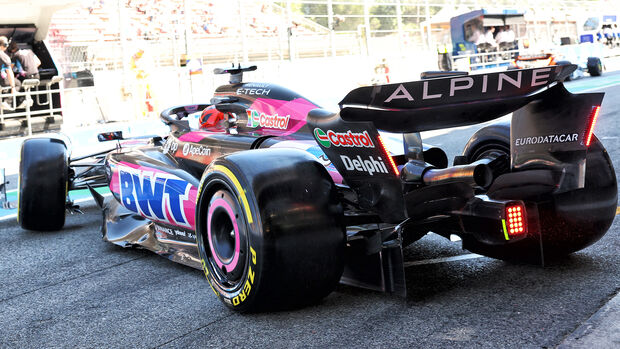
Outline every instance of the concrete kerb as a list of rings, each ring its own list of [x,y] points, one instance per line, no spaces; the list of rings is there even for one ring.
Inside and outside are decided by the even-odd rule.
[[[620,293],[618,293],[593,315],[573,332],[562,341],[558,346],[559,349],[587,348],[620,348]]]

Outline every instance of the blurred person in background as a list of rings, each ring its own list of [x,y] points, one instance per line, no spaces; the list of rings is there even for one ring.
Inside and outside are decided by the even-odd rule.
[[[151,88],[151,74],[155,69],[153,58],[151,54],[147,51],[146,47],[139,46],[136,52],[130,59],[130,68],[135,76],[135,79],[133,83],[133,90],[132,94],[140,101],[138,108],[135,114],[135,118],[145,118],[155,116],[156,107]]]
[[[485,42],[493,46],[497,46],[497,43],[494,36],[496,29],[495,27],[489,27],[486,29],[485,36]]]
[[[509,26],[500,27],[500,31],[496,34],[495,39],[498,45],[500,50],[508,50],[513,49],[514,45],[515,38],[515,34]]]
[[[29,49],[19,49],[17,43],[13,40],[9,45],[7,51],[12,60],[15,64],[17,68],[17,78],[22,81],[25,79],[40,79],[38,68],[42,63],[33,51]]]
[[[11,93],[16,93],[21,85],[19,80],[15,79],[12,68],[11,60],[9,56],[5,53],[8,47],[8,39],[4,36],[0,36],[0,65],[1,63],[0,72],[0,85],[3,87],[11,87]],[[8,97],[0,102],[0,107],[5,110],[13,110],[15,109],[11,106],[12,98]]]
[[[497,45],[497,43],[494,37],[495,27],[486,27],[484,34],[479,34],[475,33],[474,35],[478,35],[477,39],[476,39],[475,43],[478,47],[478,49],[484,52],[489,52],[493,50]]]
[[[611,47],[613,46],[613,31],[611,27],[611,25],[603,25],[603,34],[605,41],[606,44]]]
[[[487,54],[497,51],[498,46],[496,41],[494,37],[495,27],[489,27],[485,29],[485,34],[480,34],[478,38],[475,43],[477,47],[479,53],[486,54],[480,57],[483,62],[487,62],[496,58],[492,55]]]
[[[506,26],[505,27],[505,41],[514,43],[516,40],[516,35],[512,28],[508,25]]]

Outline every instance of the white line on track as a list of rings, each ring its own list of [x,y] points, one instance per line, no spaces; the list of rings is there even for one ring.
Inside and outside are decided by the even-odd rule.
[[[468,254],[450,257],[439,258],[423,260],[407,262],[403,263],[405,268],[413,266],[444,263],[447,262],[475,259],[480,258],[485,256],[477,254],[472,253]]]
[[[8,215],[5,216],[1,217],[0,216],[0,221],[5,221],[11,219],[13,219],[17,217],[17,214],[12,214]]]
[[[578,90],[577,92],[574,93],[588,93],[594,91],[599,90],[610,87],[620,84],[620,82],[614,82],[612,83],[611,83],[595,87],[582,90]]]
[[[0,221],[5,221],[11,219],[17,218],[17,214],[12,214],[8,215],[0,217]],[[74,200],[74,203],[82,203],[90,201],[94,200],[93,199],[92,197],[88,197],[86,198],[85,198]],[[102,196],[106,197],[111,196],[110,192],[105,194],[102,194]]]

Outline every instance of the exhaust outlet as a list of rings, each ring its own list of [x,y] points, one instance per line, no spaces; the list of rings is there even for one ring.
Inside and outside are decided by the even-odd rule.
[[[425,185],[437,185],[458,182],[463,182],[473,186],[479,186],[485,188],[491,185],[493,178],[493,173],[490,167],[485,163],[489,162],[485,159],[467,165],[455,166],[444,169],[429,169],[425,171],[422,176],[422,180]]]

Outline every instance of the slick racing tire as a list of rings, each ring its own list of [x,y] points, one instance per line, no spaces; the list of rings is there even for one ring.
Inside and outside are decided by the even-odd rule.
[[[588,73],[592,76],[601,76],[603,71],[603,66],[601,61],[600,58],[596,57],[589,57],[587,63],[587,67]]]
[[[323,166],[305,152],[288,149],[265,149],[240,152],[215,160],[205,171],[201,180],[196,213],[196,229],[199,252],[204,273],[213,291],[227,307],[240,312],[280,309],[301,306],[320,300],[334,290],[343,272],[344,260],[345,233],[342,222],[343,212],[334,183]]]
[[[586,155],[586,172],[584,188],[563,193],[543,196],[535,198],[538,209],[540,232],[525,239],[505,245],[490,245],[477,241],[470,236],[463,237],[463,246],[470,251],[494,258],[513,261],[539,263],[541,259],[548,260],[558,258],[580,250],[598,241],[607,231],[615,216],[617,197],[617,183],[614,169],[608,154],[595,135]],[[487,130],[482,129],[471,139],[486,140],[478,143],[470,141],[463,154],[471,163],[492,152],[501,153],[509,148],[509,124],[504,129],[504,136],[498,136],[502,127],[495,126],[491,140],[483,136]],[[518,197],[494,197],[490,194],[491,198],[502,199],[529,199]],[[504,144],[493,149],[489,144]],[[480,150],[484,145],[484,151]]]
[[[68,185],[68,160],[66,144],[61,140],[52,138],[32,138],[24,141],[21,150],[21,157],[19,173],[18,195],[18,221],[23,229],[38,231],[52,231],[59,230],[64,226],[65,218],[65,207]]]

